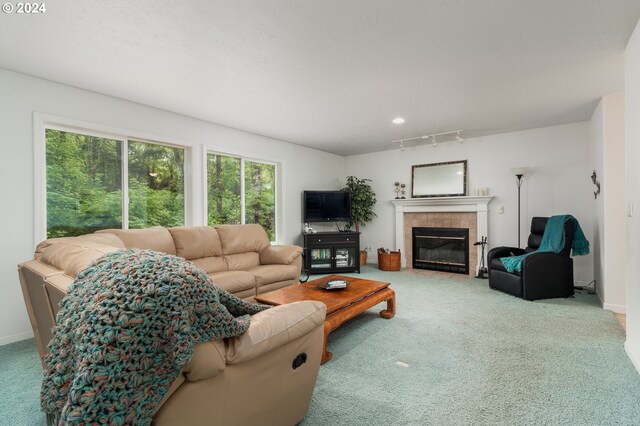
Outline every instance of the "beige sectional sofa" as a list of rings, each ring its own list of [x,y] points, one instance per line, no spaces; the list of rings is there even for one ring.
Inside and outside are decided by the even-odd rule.
[[[272,308],[253,316],[249,330],[241,336],[197,345],[191,362],[171,387],[154,418],[154,424],[161,425],[291,425],[300,421],[306,414],[319,368],[322,347],[325,306],[317,302],[299,302]],[[19,265],[20,281],[40,356],[46,353],[59,303],[77,274],[97,258],[112,251],[128,248],[150,249],[184,257],[205,271],[216,284],[239,297],[252,301],[255,295],[297,283],[300,275],[301,247],[271,245],[265,231],[258,225],[224,225],[216,227],[185,227],[169,228],[157,227],[140,230],[105,230],[77,237],[49,239],[38,245],[34,259]],[[303,358],[307,361],[299,366],[293,360]]]
[[[157,227],[139,230],[125,230],[115,229],[98,231],[98,234],[111,234],[119,238],[126,248],[152,249],[186,258],[202,269],[213,279],[214,283],[240,298],[249,299],[258,294],[270,291],[299,282],[302,249],[297,246],[288,245],[280,246],[270,244],[268,236],[260,225],[223,225],[215,227],[183,227],[169,228]]]

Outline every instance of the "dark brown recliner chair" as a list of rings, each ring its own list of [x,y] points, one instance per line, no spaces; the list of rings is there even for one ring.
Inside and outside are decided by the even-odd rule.
[[[498,247],[489,251],[487,258],[489,281],[490,288],[502,291],[527,300],[533,300],[564,297],[571,297],[574,293],[573,270],[573,260],[570,256],[574,229],[573,222],[569,221],[565,222],[565,246],[559,254],[549,252],[533,253],[524,258],[521,271],[511,273],[506,270],[500,258],[511,256],[516,256],[537,251],[541,243],[548,217],[533,217],[531,225],[531,233],[528,240],[528,245],[525,249],[510,247]]]

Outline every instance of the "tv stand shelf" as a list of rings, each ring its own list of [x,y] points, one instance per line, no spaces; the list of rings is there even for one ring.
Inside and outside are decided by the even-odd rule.
[[[359,256],[360,248],[359,240],[360,232],[319,232],[317,233],[303,233],[303,243],[305,256],[303,268],[309,275],[314,274],[336,273],[347,272],[360,272]]]

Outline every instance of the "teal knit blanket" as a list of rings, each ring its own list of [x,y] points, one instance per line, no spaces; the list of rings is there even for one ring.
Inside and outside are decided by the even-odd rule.
[[[158,406],[171,384],[181,373],[192,357],[195,343],[236,336],[245,332],[250,324],[250,315],[265,310],[267,306],[248,303],[215,286],[205,272],[184,259],[148,250],[124,250],[105,255],[79,274],[61,304],[45,364],[45,373],[41,390],[41,404],[49,425],[86,424],[133,425],[149,425]]]
[[[529,255],[536,252],[545,252],[560,253],[566,245],[564,226],[567,221],[573,221],[574,227],[572,245],[572,256],[588,255],[589,251],[589,243],[584,234],[576,218],[571,215],[558,215],[550,217],[546,223],[541,243],[537,251],[517,256],[504,257],[500,259],[508,272],[521,272],[524,259]]]

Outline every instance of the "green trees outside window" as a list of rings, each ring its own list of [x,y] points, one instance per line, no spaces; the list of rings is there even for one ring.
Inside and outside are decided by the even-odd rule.
[[[76,236],[107,228],[122,228],[124,224],[123,217],[122,151],[126,141],[99,137],[53,129],[45,129],[46,145],[47,237]],[[184,149],[143,142],[129,141],[126,143],[128,158],[128,228],[142,228],[156,225],[169,226],[184,225]]]
[[[207,164],[208,222],[211,227],[220,224],[258,223],[263,226],[272,241],[276,239],[276,216],[275,212],[276,200],[276,165],[248,160],[236,157],[210,153],[207,156]]]
[[[238,224],[242,223],[241,216],[241,159],[239,158],[209,153],[207,157],[208,195],[208,224],[211,226],[222,224]]]
[[[129,219],[129,229],[145,228],[158,225],[167,227],[180,226],[184,224],[184,149],[136,141],[128,141]]]
[[[46,138],[46,168],[47,238],[75,236],[93,232],[99,229],[122,227],[122,173],[121,169],[122,159],[122,141],[84,135],[56,130],[47,129],[45,134]]]
[[[73,131],[48,128],[45,130],[46,168],[47,238],[81,235],[108,228],[145,228],[158,225],[169,227],[185,225],[185,149],[135,140],[93,136]],[[256,223],[262,225],[273,242],[276,238],[276,165],[234,156],[207,153],[207,221],[209,225]]]
[[[245,183],[244,187],[245,199],[245,223],[256,223],[261,225],[267,232],[271,241],[275,240],[276,223],[275,210],[275,179],[276,181],[275,165],[250,161],[245,161],[244,170],[244,175]]]

